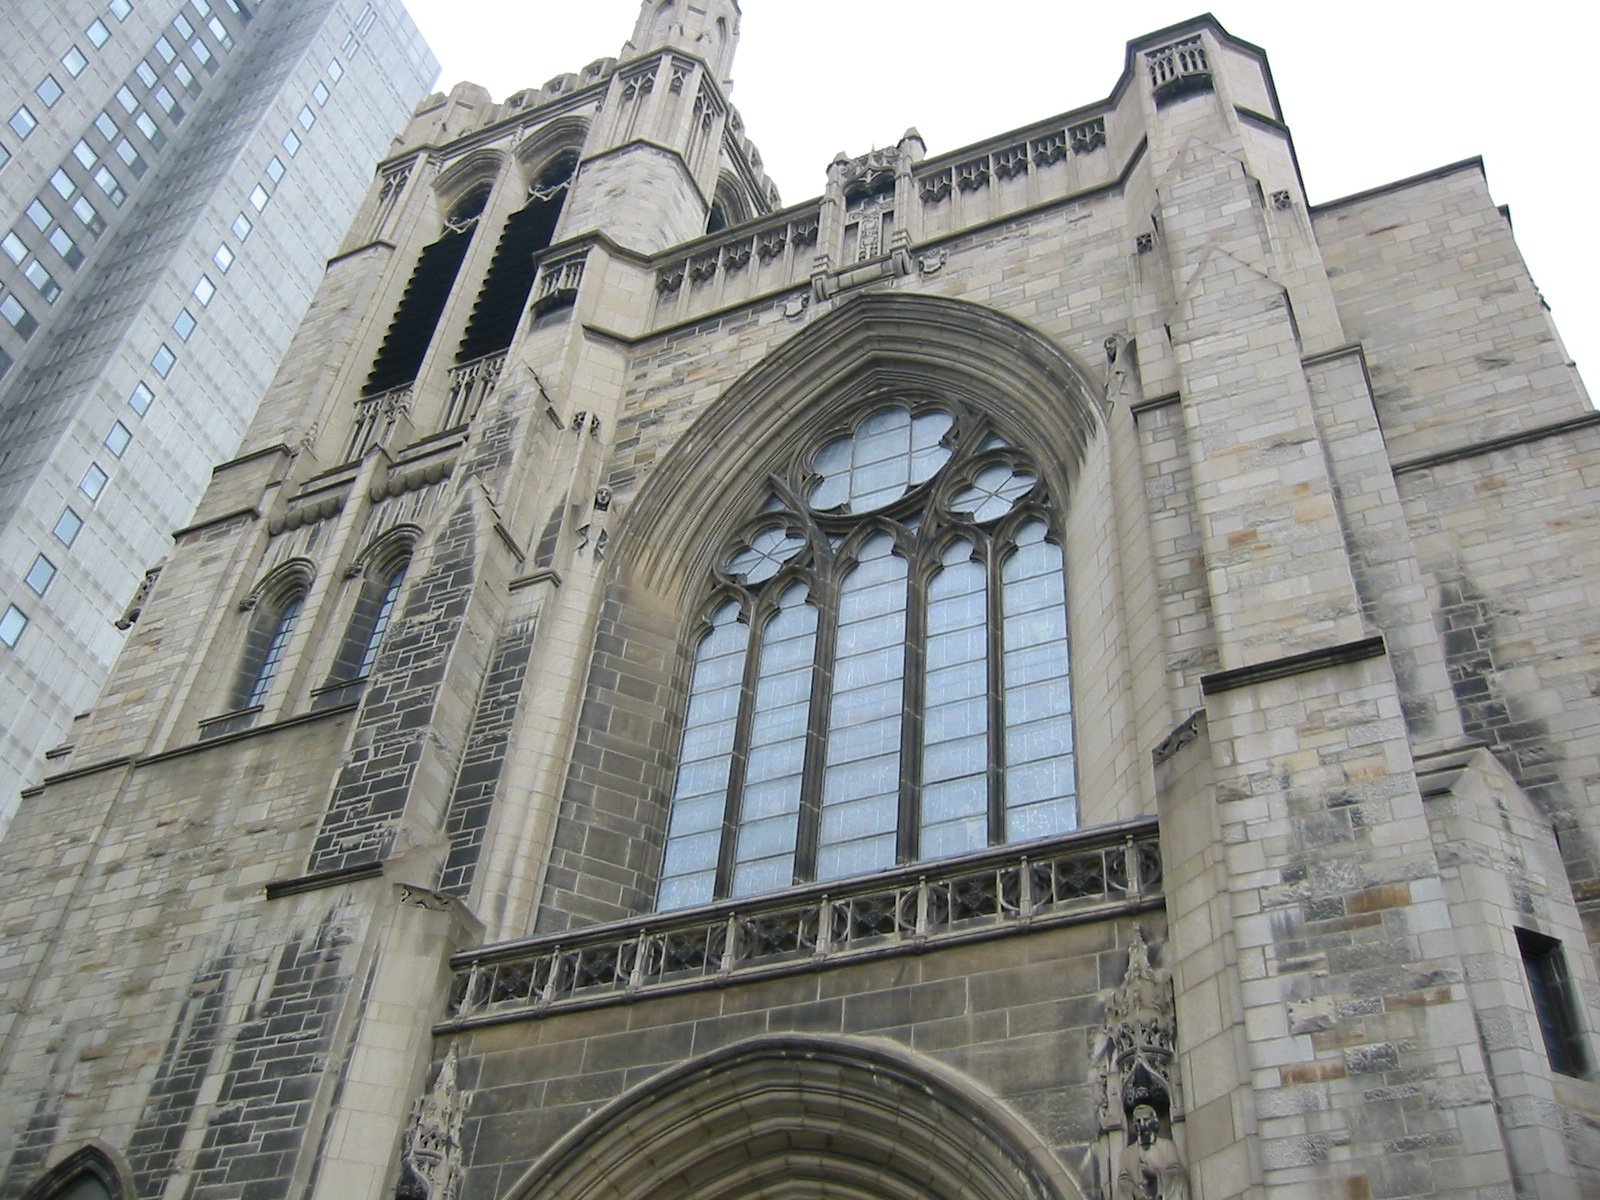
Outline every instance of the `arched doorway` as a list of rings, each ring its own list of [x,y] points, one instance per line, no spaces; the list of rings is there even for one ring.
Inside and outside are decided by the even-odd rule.
[[[574,1130],[505,1194],[509,1200],[1080,1200],[1078,1185],[1031,1129],[971,1083],[888,1044],[847,1039],[785,1036],[749,1040],[670,1071],[623,1096]]]

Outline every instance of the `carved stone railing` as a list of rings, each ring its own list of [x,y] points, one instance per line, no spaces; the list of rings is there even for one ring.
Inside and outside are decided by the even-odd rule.
[[[410,414],[415,381],[373,395],[361,397],[356,406],[356,415],[345,457],[347,461],[361,458],[372,447],[385,444],[399,421]]]
[[[947,158],[943,164],[917,171],[918,194],[925,204],[938,204],[950,196],[952,191],[971,192],[987,187],[993,181],[1023,177],[1064,160],[1068,154],[1081,155],[1093,152],[1106,144],[1105,118],[1095,117],[1072,125],[1045,129],[1030,135],[1019,135],[1016,140],[997,145],[952,164]]]
[[[1206,90],[1211,87],[1211,71],[1206,53],[1200,37],[1192,37],[1145,53],[1152,87],[1157,102],[1161,103],[1191,91]]]
[[[678,292],[687,279],[692,285],[712,281],[719,273],[734,277],[746,268],[754,258],[759,265],[779,258],[788,252],[798,255],[816,245],[819,228],[819,214],[812,212],[752,228],[747,226],[734,235],[669,262],[657,271],[656,286],[658,292],[663,298]]]
[[[499,351],[454,367],[450,373],[450,389],[440,429],[450,429],[472,422],[482,405],[495,391],[506,360],[506,351]]]
[[[455,974],[449,1016],[455,1024],[480,1023],[716,985],[735,980],[909,952],[1135,910],[1160,901],[1162,881],[1160,848],[1153,820],[1087,830],[1046,841],[995,849],[955,859],[905,866],[869,877],[808,886],[769,897],[724,902],[680,913],[658,914],[459,954],[451,961]]]
[[[537,317],[560,307],[569,307],[575,303],[583,278],[589,247],[585,246],[574,252],[559,255],[540,261],[533,289],[532,311]]]

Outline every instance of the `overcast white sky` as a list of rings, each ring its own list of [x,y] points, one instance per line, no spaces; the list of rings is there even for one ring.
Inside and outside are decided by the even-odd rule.
[[[1582,0],[1524,0],[1522,4],[1356,0],[1314,6],[1288,0],[1218,0],[1211,10],[1231,33],[1266,49],[1312,203],[1319,203],[1475,155],[1484,157],[1492,195],[1511,209],[1519,245],[1554,314],[1570,354],[1600,390],[1600,240],[1596,197],[1600,80],[1592,50],[1600,41],[1600,7]],[[1127,40],[1196,14],[1204,0],[1146,0],[1117,4],[1032,0],[745,0],[733,98],[787,204],[821,193],[826,163],[841,149],[853,155],[893,142],[914,124],[934,155],[1106,97],[1122,70]],[[443,65],[440,88],[464,78],[484,84],[498,98],[617,52],[631,31],[639,0],[405,0]]]

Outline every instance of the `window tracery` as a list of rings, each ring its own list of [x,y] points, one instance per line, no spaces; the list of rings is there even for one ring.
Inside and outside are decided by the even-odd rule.
[[[713,594],[697,639],[657,900],[663,910],[837,878],[1062,832],[1077,824],[1063,559],[1056,531],[1059,515],[1027,455],[1001,437],[981,415],[933,397],[909,396],[877,403],[853,423],[811,441],[772,482],[767,502],[738,528],[714,571]]]

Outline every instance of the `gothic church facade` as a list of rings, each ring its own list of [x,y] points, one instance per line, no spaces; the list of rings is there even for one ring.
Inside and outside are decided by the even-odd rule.
[[[1580,1197],[1600,1190],[1600,815],[1600,610],[1600,426],[1473,160],[1320,206],[1308,204],[1263,52],[1203,17],[1137,39],[1107,100],[932,158],[918,136],[829,166],[822,197],[783,208],[729,99],[737,0],[647,0],[624,52],[497,104],[471,84],[426,101],[377,177],[245,441],[130,612],[131,636],[106,689],[0,846],[0,1196],[13,1197],[851,1200],[1173,1200],[1177,1197]]]

